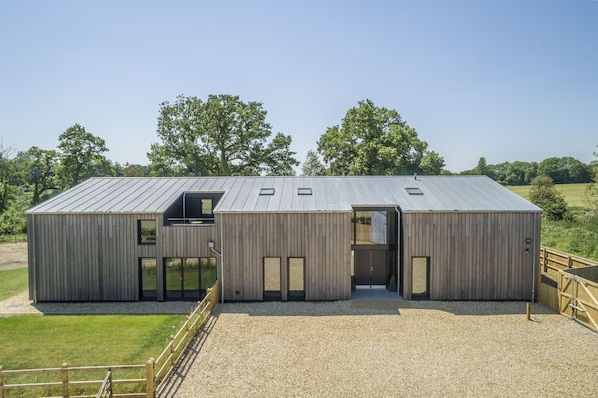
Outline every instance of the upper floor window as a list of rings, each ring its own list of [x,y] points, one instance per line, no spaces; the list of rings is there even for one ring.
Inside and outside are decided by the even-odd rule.
[[[156,220],[138,220],[138,244],[156,244]]]

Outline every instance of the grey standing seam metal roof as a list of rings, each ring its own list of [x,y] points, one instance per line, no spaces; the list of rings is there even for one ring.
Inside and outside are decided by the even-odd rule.
[[[420,176],[416,179],[412,176],[353,176],[347,177],[183,177],[129,178],[122,177],[92,178],[28,210],[26,214],[91,213],[162,213],[184,192],[221,192],[223,195],[214,212],[346,212],[355,207],[399,207],[403,212],[454,211],[487,212],[521,211],[526,212],[541,212],[541,209],[485,176]],[[274,195],[259,196],[260,188],[275,188]],[[298,195],[298,188],[312,188],[312,195]],[[420,188],[422,195],[409,195],[405,188]]]

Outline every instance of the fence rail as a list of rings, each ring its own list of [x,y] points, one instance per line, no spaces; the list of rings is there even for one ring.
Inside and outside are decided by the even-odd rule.
[[[55,368],[12,370],[3,370],[0,365],[0,398],[7,398],[13,396],[24,396],[21,392],[28,390],[33,392],[27,397],[40,397],[49,395],[36,395],[36,389],[50,389],[54,395],[73,398],[125,397],[132,398],[154,398],[157,392],[161,391],[168,377],[173,371],[182,355],[199,329],[205,322],[218,301],[220,288],[218,280],[213,287],[207,290],[206,296],[196,307],[176,334],[170,337],[170,341],[156,361],[152,357],[146,364],[140,365],[85,366],[77,367],[70,367],[67,363],[63,363],[61,367]],[[46,375],[55,376],[54,381],[40,382],[6,383],[10,378],[25,375],[37,376]],[[141,375],[145,372],[144,378],[115,378],[114,372],[134,371]],[[134,391],[119,393],[114,393],[114,385],[128,385],[145,386]],[[82,394],[77,396],[80,387],[97,386],[97,394],[89,395]],[[73,373],[87,373],[87,380],[74,380]],[[103,379],[91,379],[91,374],[106,373]]]
[[[557,280],[559,271],[573,268],[586,267],[592,265],[596,265],[596,262],[588,259],[545,247],[541,247],[540,252],[540,265],[542,274],[547,274]]]
[[[31,390],[42,389],[51,391],[59,394],[64,397],[78,398],[91,397],[96,397],[96,394],[92,395],[81,394],[82,389],[76,387],[101,386],[105,380],[90,379],[84,380],[73,380],[73,374],[82,373],[97,373],[98,371],[105,372],[116,370],[123,371],[139,371],[144,369],[144,365],[91,366],[71,367],[64,362],[60,368],[29,369],[21,370],[2,370],[0,366],[0,398],[11,397],[10,390]],[[33,382],[6,384],[4,381],[9,378],[24,375],[48,375],[59,381]],[[111,386],[116,384],[123,385],[141,384],[146,382],[145,378],[125,378],[121,379],[112,379]],[[114,394],[113,397],[145,397],[145,393],[127,393],[125,394]]]

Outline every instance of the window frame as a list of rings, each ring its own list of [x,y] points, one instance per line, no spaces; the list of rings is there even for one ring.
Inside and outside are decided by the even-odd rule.
[[[139,219],[137,223],[137,243],[140,245],[156,245],[157,237],[157,224],[156,219]],[[154,238],[153,240],[144,239],[143,236],[143,228],[144,230],[143,223],[153,222]]]

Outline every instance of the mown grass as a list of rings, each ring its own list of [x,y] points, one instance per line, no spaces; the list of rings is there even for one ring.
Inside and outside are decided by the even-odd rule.
[[[0,301],[8,298],[28,289],[28,268],[19,268],[11,270],[0,271]]]
[[[587,203],[584,200],[584,195],[586,187],[590,184],[582,183],[580,184],[561,184],[555,185],[556,189],[563,194],[565,200],[570,207],[576,207],[583,208],[587,207]],[[508,189],[515,193],[529,200],[529,192],[532,187],[528,185],[526,186],[507,186]]]
[[[71,366],[93,366],[123,364],[145,364],[150,357],[157,357],[166,346],[170,335],[176,333],[185,320],[185,315],[117,315],[64,315],[24,315],[0,318],[0,364],[5,370],[53,367],[59,367],[64,361]]]

